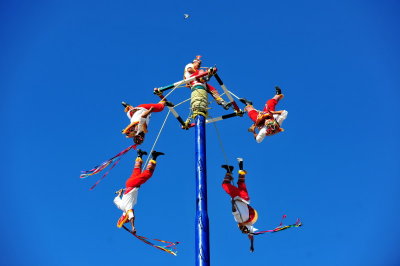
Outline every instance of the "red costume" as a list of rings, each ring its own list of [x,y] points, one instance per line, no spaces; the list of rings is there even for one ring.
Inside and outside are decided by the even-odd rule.
[[[271,111],[275,111],[275,108],[278,103],[278,100],[277,100],[273,98],[269,100],[268,100],[265,105],[263,111],[266,112]]]
[[[277,100],[272,98],[267,101],[262,112],[267,113],[271,111],[275,111],[275,108],[278,103],[278,101]],[[246,105],[246,110],[250,119],[254,122],[257,123],[257,117],[262,114],[262,113],[252,107],[247,107]]]
[[[231,173],[227,173],[222,184],[222,186],[225,191],[232,199],[232,212],[236,221],[239,226],[244,226],[248,228],[249,232],[254,232],[256,229],[252,225],[258,220],[258,215],[255,209],[250,206],[250,199],[245,182],[245,171],[241,170],[239,172],[239,178],[237,183],[237,187],[231,184],[232,177]]]
[[[135,187],[139,187],[147,181],[152,175],[154,171],[156,164],[155,160],[151,160],[144,171],[142,172],[141,168],[142,164],[142,159],[136,159],[134,168],[131,175],[126,181],[125,185],[126,187],[124,195],[125,194],[126,194]]]
[[[231,103],[226,103],[222,98],[216,88],[211,85],[207,84],[204,78],[199,78],[190,82],[190,87],[191,89],[198,88],[196,89],[202,88],[212,95],[212,97],[216,100],[217,104],[221,105],[225,110],[228,110],[231,105]],[[188,79],[188,78],[196,76],[205,72],[204,70],[200,69],[195,69],[195,67],[193,64],[196,62],[200,62],[198,66],[199,68],[201,63],[201,62],[199,58],[199,57],[193,61],[193,63],[190,63],[185,66],[184,73],[184,79]],[[190,73],[188,69],[192,69],[194,72]]]
[[[233,185],[228,181],[229,182],[223,182],[222,186],[226,193],[230,195],[232,197],[230,198],[240,197],[245,200],[248,201],[250,200],[245,182],[239,180],[237,183],[237,187]]]
[[[150,160],[150,161],[146,168],[142,173],[141,169],[142,163],[142,158],[137,158],[135,162],[134,168],[132,173],[130,177],[126,181],[124,193],[121,198],[119,193],[114,199],[114,203],[123,213],[117,223],[117,227],[122,227],[124,223],[128,222],[128,219],[134,219],[134,211],[133,209],[137,202],[138,193],[140,186],[146,182],[152,175],[154,171],[156,164],[155,160]]]

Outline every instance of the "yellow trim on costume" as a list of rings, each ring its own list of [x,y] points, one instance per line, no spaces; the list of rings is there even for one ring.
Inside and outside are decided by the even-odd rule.
[[[251,224],[253,224],[257,222],[258,218],[258,212],[254,209],[255,214],[253,220],[252,219]]]
[[[243,175],[247,174],[247,171],[243,170],[240,170],[238,171],[239,175]]]
[[[134,160],[137,162],[142,162],[143,161],[142,158],[138,157]]]
[[[156,164],[156,161],[152,159],[149,161],[154,164]]]
[[[117,227],[120,228],[124,225],[122,224],[125,224],[128,219],[128,214],[126,214],[123,220],[119,220],[122,218],[120,216],[120,218],[117,222]]]
[[[258,213],[253,207],[254,212],[254,216],[252,220],[244,222],[245,223],[238,223],[239,226],[250,226],[256,223],[258,219]]]

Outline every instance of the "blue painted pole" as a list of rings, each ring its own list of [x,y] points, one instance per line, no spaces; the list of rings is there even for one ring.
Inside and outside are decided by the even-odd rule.
[[[209,224],[207,208],[207,182],[206,159],[206,137],[205,133],[206,131],[205,122],[206,118],[202,115],[197,115],[195,119],[195,150],[196,182],[196,221],[195,230],[196,266],[210,266],[209,235]]]

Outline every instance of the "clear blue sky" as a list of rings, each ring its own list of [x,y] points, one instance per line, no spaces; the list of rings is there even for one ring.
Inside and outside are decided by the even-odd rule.
[[[179,255],[175,257],[145,245],[114,225],[120,214],[113,204],[114,191],[122,187],[131,170],[135,152],[128,153],[120,163],[94,191],[87,190],[100,176],[79,180],[79,173],[109,158],[132,143],[119,133],[129,123],[119,102],[126,101],[134,105],[158,101],[151,89],[181,80],[184,65],[198,54],[203,55],[204,65],[217,65],[222,79],[235,94],[251,99],[259,109],[273,94],[275,85],[280,85],[286,95],[279,107],[289,111],[283,133],[266,139],[258,145],[247,131],[250,121],[247,117],[225,120],[217,124],[229,162],[236,165],[235,158],[244,156],[252,205],[259,211],[258,229],[270,229],[277,225],[282,214],[288,214],[288,223],[302,217],[305,227],[257,237],[255,254],[248,253],[248,239],[238,231],[231,214],[229,198],[220,186],[224,171],[219,166],[225,162],[214,126],[207,126],[208,183],[211,253],[211,265],[301,265],[310,266],[399,265],[400,214],[399,128],[400,34],[399,1],[290,1],[74,1],[2,1],[0,5],[0,73],[2,132],[2,177],[0,181],[0,198],[2,202],[0,265],[116,265],[125,264],[155,266],[164,265],[185,266],[194,264],[194,231],[195,199],[194,176],[194,131],[183,131],[171,116],[156,148],[168,154],[160,158],[153,178],[141,188],[136,209],[138,231],[146,236],[181,242]],[[148,136],[142,148],[149,151],[165,115],[164,111],[153,115]],[[182,88],[169,99],[176,103],[189,97],[189,90]],[[213,103],[210,115],[217,116],[225,112]],[[188,113],[188,105],[178,110],[184,118]],[[187,20],[182,19],[184,12],[192,16]]]

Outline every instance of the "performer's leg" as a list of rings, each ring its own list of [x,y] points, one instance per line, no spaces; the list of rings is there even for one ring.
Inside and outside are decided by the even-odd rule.
[[[137,186],[139,186],[145,183],[149,179],[150,179],[153,174],[154,171],[156,166],[156,161],[152,159],[153,160],[150,160],[146,168],[138,178]]]
[[[145,169],[140,176],[139,175],[136,182],[136,186],[139,186],[143,184],[149,179],[150,179],[153,174],[154,171],[156,166],[156,160],[158,156],[163,155],[165,153],[154,151],[152,153],[152,158]]]
[[[263,110],[265,112],[271,111],[275,111],[275,108],[278,103],[278,101],[279,100],[275,99],[276,96],[273,96],[275,97],[271,99],[270,99],[267,101]]]
[[[137,175],[141,173],[142,161],[142,157],[143,155],[147,155],[147,152],[140,149],[138,149],[137,152],[137,157],[135,161],[135,164],[134,169],[132,174]]]
[[[271,111],[275,111],[275,108],[278,103],[284,96],[282,93],[281,89],[277,86],[275,87],[276,93],[273,98],[267,101],[265,106],[263,110],[264,112]]]
[[[232,179],[233,181],[232,172],[234,167],[229,165],[222,165],[221,167],[225,169],[226,171],[226,173],[222,183],[222,186],[225,192],[231,196],[233,198],[237,196],[239,196],[239,189],[231,184]]]
[[[132,175],[137,175],[141,174],[141,169],[143,161],[141,157],[137,157],[135,161],[134,169],[133,170]]]
[[[216,88],[211,85],[207,83],[207,88],[212,95],[214,96],[214,92],[218,97],[220,95]]]
[[[137,186],[138,178],[141,175],[142,159],[143,158],[137,157],[135,161],[134,169],[133,170],[131,176],[127,180],[125,184],[126,187],[135,187]]]
[[[208,91],[216,101],[218,105],[222,105],[225,110],[228,110],[231,105],[231,103],[226,103],[222,98],[216,88],[211,85],[207,84],[206,84]]]
[[[226,173],[226,174],[222,183],[222,187],[226,193],[230,195],[233,198],[240,195],[239,189],[230,183],[233,178],[231,173]]]
[[[249,201],[250,199],[250,197],[249,197],[245,181],[245,174],[248,173],[244,170],[239,170],[239,176],[238,181],[237,183],[239,192],[239,196],[245,200]]]
[[[254,122],[258,121],[257,120],[258,112],[252,105],[249,105],[245,107],[245,111],[246,111],[250,119]]]
[[[151,109],[149,108],[153,107],[153,111],[151,112],[160,112],[164,109],[165,105],[161,103],[156,103],[158,104],[142,104],[137,107],[141,107],[147,109]]]

